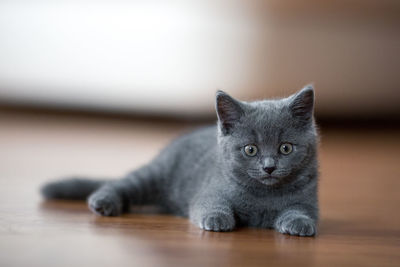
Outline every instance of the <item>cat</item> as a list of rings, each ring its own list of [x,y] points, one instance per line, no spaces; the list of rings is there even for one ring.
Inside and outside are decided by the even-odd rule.
[[[204,230],[215,231],[229,231],[241,226],[273,228],[282,233],[301,236],[313,236],[317,233],[318,211],[318,197],[317,193],[318,177],[317,147],[318,135],[313,114],[314,106],[314,88],[308,85],[293,95],[281,99],[246,102],[237,100],[222,91],[216,92],[216,102],[217,124],[194,131],[175,140],[163,150],[149,163],[117,180],[91,180],[79,178],[71,178],[46,184],[41,191],[47,199],[87,199],[89,209],[96,214],[104,216],[117,216],[124,212],[128,212],[131,205],[151,204],[160,206],[165,212],[181,216],[189,217],[191,222]]]

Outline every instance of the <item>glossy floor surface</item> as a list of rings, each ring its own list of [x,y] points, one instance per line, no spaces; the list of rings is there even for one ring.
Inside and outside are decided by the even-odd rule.
[[[320,155],[321,168],[320,189],[321,220],[319,234],[316,238],[305,238],[288,236],[264,229],[240,229],[227,233],[206,232],[190,224],[187,219],[165,215],[143,214],[131,214],[113,218],[98,217],[89,212],[84,202],[44,202],[38,193],[39,186],[47,180],[73,174],[106,177],[117,177],[151,159],[170,139],[195,126],[185,123],[123,119],[106,119],[90,117],[0,112],[0,266],[171,266],[310,266],[400,266],[400,130],[354,130],[323,128]]]

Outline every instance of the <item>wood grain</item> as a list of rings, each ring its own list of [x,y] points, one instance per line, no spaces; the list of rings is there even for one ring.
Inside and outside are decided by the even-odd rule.
[[[96,176],[118,177],[127,171],[146,162],[172,138],[195,126],[190,124],[81,117],[8,113],[0,114],[0,266],[217,266],[400,266],[400,221],[399,208],[400,200],[399,131],[346,130],[322,129],[322,139],[320,152],[321,170],[320,196],[321,218],[319,234],[316,238],[302,238],[283,235],[271,230],[242,228],[230,233],[216,233],[203,231],[190,224],[187,219],[159,214],[130,214],[114,218],[98,217],[90,213],[83,202],[59,201],[43,202],[38,193],[38,187],[46,180],[68,174],[84,174]]]

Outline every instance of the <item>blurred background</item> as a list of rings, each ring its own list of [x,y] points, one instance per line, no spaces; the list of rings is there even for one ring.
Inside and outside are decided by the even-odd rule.
[[[55,1],[37,0],[0,0],[0,102],[3,107],[27,107],[35,109],[81,111],[107,114],[144,115],[193,119],[214,119],[214,94],[217,89],[225,90],[236,97],[247,100],[289,95],[311,81],[317,89],[317,116],[322,119],[386,119],[399,118],[400,82],[399,74],[400,66],[400,2],[396,0],[282,1],[275,0],[267,1],[245,0],[223,1],[135,0],[125,1],[59,0]]]

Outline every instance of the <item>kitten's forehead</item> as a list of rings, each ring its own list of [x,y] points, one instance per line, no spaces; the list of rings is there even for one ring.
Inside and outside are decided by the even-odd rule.
[[[279,139],[284,135],[290,135],[297,131],[293,126],[293,118],[288,109],[287,103],[283,100],[265,100],[255,102],[247,103],[247,111],[242,121],[242,126],[245,131],[243,134],[253,136],[259,140],[264,140],[270,142],[279,142]]]
[[[267,130],[275,130],[278,128],[284,128],[291,127],[293,123],[293,118],[290,113],[288,107],[287,103],[284,99],[282,100],[267,100],[248,103],[248,110],[247,117],[254,121],[255,125],[259,128]]]
[[[253,112],[258,111],[265,113],[278,113],[284,109],[288,107],[288,101],[285,99],[279,99],[277,100],[265,100],[250,102],[246,103],[248,108],[249,108],[250,113],[252,110]]]

